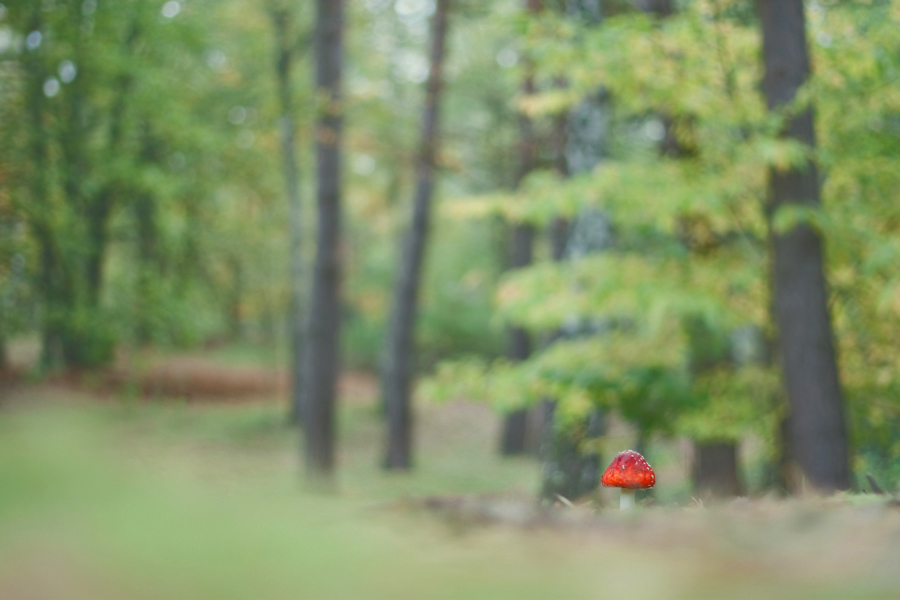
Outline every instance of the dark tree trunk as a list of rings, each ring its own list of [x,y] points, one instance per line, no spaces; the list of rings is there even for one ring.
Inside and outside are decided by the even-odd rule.
[[[339,343],[340,331],[340,285],[341,273],[340,238],[341,208],[341,142],[343,122],[342,89],[344,0],[317,0],[315,43],[316,61],[316,90],[325,103],[319,109],[316,126],[318,229],[317,249],[313,277],[313,286],[308,328],[308,351],[304,353],[303,392],[307,472],[312,479],[329,480],[333,477],[335,446],[335,409],[340,361]]]
[[[552,259],[557,262],[561,261],[565,258],[569,232],[570,224],[568,220],[561,218],[557,218],[551,223],[550,238]]]
[[[109,224],[117,197],[121,192],[114,183],[110,183],[92,197],[86,200],[84,213],[87,229],[86,252],[84,269],[86,285],[86,301],[90,310],[96,310],[99,305],[99,299],[103,283],[103,271],[109,239]],[[126,71],[116,79],[115,102],[111,111],[107,153],[110,158],[117,156],[121,151],[121,146],[125,133],[125,118],[134,77]],[[132,24],[123,44],[125,54],[131,54],[141,34],[141,9],[137,6]],[[82,166],[76,170],[76,177],[83,177]],[[76,6],[73,10],[81,18],[82,12]],[[81,73],[74,83],[85,80]],[[81,345],[82,341],[76,340],[75,345]]]
[[[738,471],[737,444],[730,441],[721,442],[698,442],[694,444],[694,465],[693,470],[695,489],[701,498],[716,497],[731,497],[743,495],[743,488]]]
[[[503,426],[501,437],[500,451],[503,456],[514,456],[526,454],[526,440],[528,432],[528,410],[524,409],[519,409],[506,414],[503,420]]]
[[[787,493],[793,489],[800,489],[791,480],[796,468],[791,466],[796,463],[792,457],[789,445],[791,437],[790,430],[790,416],[786,409],[785,387],[782,383],[777,390],[772,391],[769,401],[772,411],[783,415],[774,434],[775,454],[765,468],[765,486],[781,494]],[[766,255],[768,301],[767,306],[767,326],[763,333],[763,363],[771,369],[782,363],[777,332],[777,320],[775,304],[774,233],[771,222],[767,222]]]
[[[507,414],[504,418],[500,449],[502,455],[509,456],[522,455],[530,452],[534,448],[529,446],[529,415],[530,409],[519,409]],[[532,345],[530,333],[525,329],[520,327],[511,327],[508,333],[507,348],[507,356],[511,361],[525,361],[530,355]]]
[[[603,409],[595,408],[582,423],[575,427],[561,428],[554,418],[556,401],[550,397],[541,403],[543,428],[540,454],[542,465],[542,498],[552,502],[559,495],[569,499],[577,498],[593,491],[599,483],[601,458],[595,441],[604,433],[605,415]],[[553,168],[563,177],[593,169],[605,155],[608,128],[606,91],[600,89],[586,98],[569,112],[558,115],[553,122],[550,145],[554,154]],[[556,261],[569,260],[573,255],[589,253],[605,247],[594,243],[600,230],[605,243],[609,243],[608,222],[604,215],[595,211],[585,211],[571,220],[557,218],[551,224],[549,232],[552,258]],[[598,25],[604,15],[602,2],[595,0],[567,0],[565,7],[566,14],[589,25]],[[552,333],[550,343],[564,336],[563,330]],[[566,82],[560,79],[556,84],[564,88]]]
[[[244,292],[244,270],[241,261],[236,257],[231,257],[229,261],[231,273],[231,288],[228,300],[228,317],[231,340],[239,340],[242,335],[243,322],[242,311],[242,303]]]
[[[605,428],[604,413],[599,410],[592,411],[584,422],[574,429],[563,431],[557,431],[553,423],[554,402],[543,402],[540,406],[547,414],[544,419],[547,424],[544,431],[544,438],[541,451],[542,461],[542,498],[552,502],[559,495],[569,500],[573,500],[593,492],[599,484],[600,476],[600,456],[593,444],[602,434]]]
[[[695,491],[702,497],[724,497],[741,495],[742,491],[739,474],[737,443],[733,440],[694,440],[694,466],[693,471]],[[730,345],[729,337],[722,332],[712,328],[701,317],[685,318],[684,323],[689,345],[690,370],[695,377],[700,377],[713,369],[727,367]]]
[[[637,0],[636,4],[638,5],[639,9],[645,12],[653,14],[660,17],[664,17],[671,16],[674,12],[673,0]]]
[[[135,199],[134,211],[137,228],[137,244],[138,268],[136,288],[137,292],[137,307],[135,335],[139,344],[145,344],[151,342],[153,335],[153,323],[151,303],[155,300],[154,281],[159,274],[157,233],[157,208],[155,199],[151,194],[145,193],[140,195]]]
[[[384,466],[388,469],[410,469],[412,462],[411,360],[413,354],[415,325],[422,266],[430,224],[436,153],[438,142],[438,121],[448,16],[449,0],[437,0],[436,9],[432,19],[430,64],[421,134],[421,143],[417,160],[417,185],[412,220],[401,256],[389,326],[382,378],[382,392],[387,410],[388,424],[387,445]]]
[[[63,364],[62,343],[64,317],[62,303],[64,295],[60,289],[62,284],[62,266],[50,217],[52,212],[49,206],[49,183],[47,178],[49,158],[49,148],[45,123],[46,116],[45,97],[43,93],[43,85],[46,74],[40,55],[41,49],[25,52],[23,59],[27,79],[25,84],[30,130],[29,151],[32,169],[30,176],[30,226],[37,241],[39,262],[38,275],[38,288],[42,301],[41,346],[41,368],[46,369],[55,368]],[[40,4],[34,3],[28,29],[34,31],[40,30],[43,24]]]
[[[823,262],[823,244],[819,235],[810,225],[800,224],[787,231],[773,235],[775,303],[781,357],[790,411],[790,447],[797,464],[812,486],[824,491],[850,488],[850,474],[844,408],[830,318]],[[775,112],[791,104],[810,73],[802,0],[757,0],[762,27],[765,74],[763,86],[769,109]],[[804,167],[787,170],[769,169],[769,194],[766,209],[769,220],[779,208],[790,205],[816,208],[820,205],[818,173],[814,164],[810,163]],[[813,148],[815,144],[812,109],[808,107],[785,121],[782,134]]]
[[[134,198],[133,210],[137,231],[137,249],[138,269],[136,286],[137,290],[136,337],[139,343],[147,343],[152,340],[153,328],[153,304],[157,299],[154,282],[162,275],[161,258],[159,251],[159,226],[157,198],[150,192],[141,192]],[[141,159],[149,165],[160,159],[159,145],[149,131],[145,130]]]
[[[537,451],[538,436],[529,436],[529,409],[518,409],[506,415],[504,419],[500,447],[501,454],[507,456],[520,455]],[[519,186],[524,178],[537,166],[537,143],[533,123],[527,115],[519,114],[520,145],[515,185]],[[508,269],[516,269],[531,265],[533,258],[534,227],[529,224],[523,223],[512,226],[508,254]],[[529,332],[522,327],[511,325],[507,334],[507,357],[515,362],[527,360],[531,353],[531,337]],[[522,93],[529,96],[535,92],[533,76],[529,74],[522,85]],[[533,13],[541,10],[541,0],[526,0],[526,9]],[[533,441],[529,445],[529,437]]]
[[[294,110],[294,100],[291,87],[291,71],[296,48],[290,32],[291,10],[274,5],[269,9],[274,29],[276,49],[275,58],[276,81],[280,112],[279,126],[282,166],[290,225],[290,243],[289,272],[290,292],[288,321],[290,341],[290,363],[291,385],[290,420],[296,424],[302,421],[303,326],[302,207],[300,193],[299,171],[296,153]]]

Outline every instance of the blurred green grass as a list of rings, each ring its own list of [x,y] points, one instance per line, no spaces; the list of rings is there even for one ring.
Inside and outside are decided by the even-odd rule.
[[[411,475],[386,475],[377,468],[381,432],[376,411],[370,404],[347,402],[341,418],[341,471],[337,493],[325,495],[303,490],[297,440],[276,403],[210,404],[72,401],[61,392],[36,392],[0,413],[0,598],[335,599],[411,599],[766,598],[896,599],[900,594],[900,513],[868,498],[799,502],[758,501],[705,510],[697,507],[648,509],[624,519],[615,511],[603,512],[562,530],[546,527],[454,526],[397,498],[422,495],[495,494],[528,502],[538,470],[533,461],[503,461],[493,453],[493,424],[484,421],[486,411],[460,403],[421,411],[419,468]]]

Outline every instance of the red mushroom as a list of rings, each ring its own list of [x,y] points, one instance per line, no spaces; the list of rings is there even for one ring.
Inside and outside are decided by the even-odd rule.
[[[651,467],[640,453],[629,449],[618,454],[602,476],[601,483],[607,487],[621,487],[620,504],[620,509],[624,510],[630,508],[634,505],[635,489],[652,488],[655,484],[655,475]]]

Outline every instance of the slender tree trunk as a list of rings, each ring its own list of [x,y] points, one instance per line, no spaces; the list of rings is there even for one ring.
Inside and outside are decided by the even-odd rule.
[[[242,311],[242,302],[244,294],[244,269],[240,259],[236,256],[232,256],[228,262],[231,270],[231,288],[228,300],[228,311],[230,334],[232,340],[236,341],[240,339],[242,335],[243,322]]]
[[[432,19],[430,64],[417,165],[417,185],[411,226],[407,234],[397,277],[383,369],[382,390],[387,410],[388,424],[387,445],[384,466],[388,469],[410,469],[412,462],[412,415],[410,389],[415,325],[422,266],[430,224],[436,153],[438,145],[438,119],[442,85],[449,0],[437,0],[436,9]]]
[[[504,419],[501,440],[501,454],[509,456],[526,454],[535,449],[533,444],[529,444],[529,409],[518,409],[506,415]],[[511,261],[510,267],[514,269],[526,266],[532,263],[534,231],[532,225],[522,224],[513,227],[510,254]],[[507,334],[507,357],[515,362],[527,360],[532,350],[532,342],[530,333],[524,328],[516,326],[511,326]]]
[[[291,86],[291,71],[296,46],[292,41],[289,29],[291,12],[286,8],[274,6],[269,10],[275,32],[276,52],[276,81],[280,108],[279,129],[281,148],[282,168],[290,222],[290,239],[289,278],[290,284],[289,317],[291,391],[290,418],[295,424],[302,421],[303,407],[302,399],[303,331],[303,271],[302,248],[302,206],[300,192],[299,170],[296,152],[294,109],[294,101]]]
[[[303,393],[307,472],[312,479],[329,480],[333,477],[335,446],[335,409],[340,361],[340,294],[341,272],[340,240],[341,218],[341,143],[343,123],[342,88],[344,0],[318,0],[315,41],[316,61],[316,88],[322,104],[318,109],[316,129],[318,228],[317,248],[313,277],[313,286],[308,328],[308,352],[304,353]]]
[[[61,334],[58,285],[60,265],[47,204],[49,197],[49,184],[47,179],[49,152],[45,119],[45,97],[43,93],[45,71],[39,48],[25,52],[23,60],[27,77],[25,84],[30,129],[29,152],[32,170],[29,179],[30,186],[29,223],[38,244],[39,267],[38,288],[42,301],[41,346],[41,365],[43,369],[55,368],[62,364]],[[41,5],[34,3],[28,29],[38,31],[42,26]]]
[[[539,440],[532,436],[534,442],[529,449],[529,409],[518,409],[506,415],[504,419],[500,448],[501,454],[508,456],[525,454],[536,449],[533,445],[539,444]],[[532,121],[526,114],[519,114],[520,139],[519,144],[519,164],[517,169],[515,185],[519,186],[524,178],[537,167],[537,141]],[[528,223],[512,225],[508,253],[508,265],[510,269],[516,269],[531,265],[533,257],[534,227]],[[532,343],[530,333],[524,328],[512,324],[507,334],[507,357],[513,361],[527,360],[531,353]],[[535,90],[533,75],[529,74],[521,86],[524,95],[533,95]],[[542,0],[525,0],[525,9],[533,14],[542,10]]]
[[[145,344],[151,342],[153,335],[153,319],[149,316],[152,311],[151,304],[155,299],[155,280],[159,274],[157,248],[157,209],[155,197],[148,193],[142,193],[135,200],[134,211],[137,228],[137,246],[138,268],[136,288],[137,292],[136,339],[139,344]]]
[[[775,305],[779,336],[779,343],[790,410],[790,447],[800,469],[808,479],[810,485],[825,492],[851,487],[844,408],[828,304],[822,239],[810,225],[800,224],[788,231],[774,234],[774,262]],[[798,90],[809,77],[810,71],[802,0],[758,0],[757,4],[762,25],[765,74],[763,86],[769,109],[773,111],[784,109],[794,101]],[[820,207],[819,184],[816,166],[811,162],[804,167],[785,170],[769,169],[769,192],[766,212],[769,219],[783,206],[802,206],[816,208]],[[812,108],[807,108],[786,118],[782,134],[813,148],[815,144]]]
[[[159,226],[157,198],[152,192],[144,191],[135,196],[132,207],[137,229],[137,257],[138,267],[136,287],[137,294],[136,319],[136,338],[139,344],[149,343],[153,336],[153,305],[158,299],[157,281],[162,273],[161,258],[159,251]],[[146,164],[153,164],[160,160],[160,148],[149,127],[145,125],[141,160]]]
[[[107,362],[113,357],[114,341],[99,313],[104,280],[104,269],[109,243],[109,227],[113,212],[123,194],[117,182],[111,182],[93,194],[85,193],[81,181],[93,166],[87,163],[85,148],[89,133],[84,116],[87,101],[84,86],[88,83],[90,61],[77,59],[83,55],[83,12],[77,4],[71,5],[72,17],[78,24],[76,58],[80,72],[74,81],[71,106],[69,152],[66,158],[66,171],[69,175],[66,187],[72,209],[80,212],[85,226],[84,255],[78,258],[78,264],[72,270],[77,273],[72,287],[78,300],[69,305],[80,303],[94,321],[87,327],[68,328],[63,344],[67,364],[94,365]],[[106,155],[113,158],[123,152],[121,147],[125,134],[127,113],[134,76],[129,72],[124,72],[116,79],[115,102],[111,110],[108,143]],[[123,42],[123,54],[131,54],[141,33],[141,3],[135,7],[132,24]]]

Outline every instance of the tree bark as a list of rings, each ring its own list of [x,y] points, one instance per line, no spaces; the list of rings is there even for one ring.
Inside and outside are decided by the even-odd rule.
[[[152,316],[153,310],[152,305],[157,299],[155,283],[162,273],[159,240],[158,205],[156,196],[151,191],[144,191],[137,194],[134,199],[132,208],[136,224],[137,250],[137,308],[135,330],[138,343],[144,344],[152,341],[155,320]],[[158,146],[149,130],[145,128],[141,159],[149,164],[159,160]]]
[[[500,449],[501,454],[507,456],[521,455],[536,451],[540,441],[539,436],[530,436],[533,443],[529,444],[529,409],[518,409],[506,415],[503,422]],[[519,114],[519,162],[516,174],[515,186],[518,187],[526,176],[537,167],[537,141],[532,121],[526,114]],[[526,223],[512,225],[508,253],[508,269],[517,269],[530,265],[533,260],[534,227]],[[527,360],[531,353],[531,337],[527,329],[511,324],[507,333],[507,358],[516,362]],[[522,92],[526,95],[535,94],[534,77],[528,73],[522,85]],[[525,0],[526,8],[531,14],[539,12],[542,8],[542,0]]]
[[[437,0],[431,27],[430,71],[428,76],[421,134],[421,143],[417,159],[417,183],[412,222],[406,237],[396,283],[383,369],[382,388],[388,419],[388,435],[384,466],[388,469],[410,469],[412,464],[412,416],[410,390],[415,325],[422,266],[430,224],[436,153],[438,144],[438,121],[448,16],[449,0]]]
[[[743,494],[743,489],[738,470],[737,444],[732,441],[723,441],[719,442],[694,442],[694,466],[693,470],[695,489],[701,498],[717,497],[721,498],[739,496]]]
[[[30,202],[27,206],[29,225],[37,241],[39,262],[38,287],[42,302],[41,345],[41,367],[46,370],[60,366],[63,362],[62,351],[62,318],[59,298],[63,295],[59,293],[61,264],[50,217],[48,172],[49,148],[45,123],[45,97],[43,93],[43,84],[46,72],[39,54],[40,48],[26,52],[23,58],[26,76],[25,91],[29,114],[29,152],[32,170],[29,179]],[[39,31],[43,25],[41,6],[35,2],[29,22],[29,31]]]
[[[811,486],[823,491],[832,491],[851,487],[844,408],[832,331],[823,261],[823,244],[820,235],[808,224],[800,224],[787,231],[773,235],[773,258],[776,312],[780,350],[790,411],[790,447],[796,461]],[[769,109],[775,113],[787,109],[810,74],[802,0],[757,0],[762,28],[765,72],[763,87]],[[804,167],[784,170],[770,169],[766,214],[770,220],[778,209],[785,206],[820,207],[819,182],[816,166],[811,162]],[[781,134],[814,148],[815,143],[812,108],[808,107],[787,116]]]
[[[341,142],[343,122],[342,89],[344,0],[317,0],[315,42],[316,64],[316,88],[322,105],[318,107],[316,130],[318,233],[311,304],[308,323],[309,347],[304,357],[303,387],[307,473],[310,479],[328,481],[333,477],[335,440],[335,409],[340,361],[340,296],[341,262],[340,250],[341,204]]]
[[[297,46],[292,42],[290,32],[290,11],[286,8],[273,5],[270,10],[275,36],[276,49],[275,60],[276,83],[280,108],[279,129],[281,148],[282,169],[288,208],[290,227],[289,273],[290,291],[288,324],[290,340],[290,363],[291,385],[290,420],[295,423],[301,422],[303,413],[302,371],[303,367],[303,271],[302,248],[302,205],[300,193],[300,178],[296,150],[294,110],[294,100],[291,87],[291,69]]]
[[[570,500],[574,500],[593,492],[600,483],[600,455],[596,448],[590,446],[603,434],[605,427],[605,413],[600,410],[593,410],[579,426],[565,431],[559,431],[554,424],[553,414],[556,408],[556,402],[546,401],[541,403],[540,408],[546,412],[545,420],[544,438],[541,451],[542,459],[542,498],[551,502],[555,501],[558,495]]]
[[[642,11],[661,17],[671,16],[674,12],[673,0],[637,0],[636,4]]]
[[[542,499],[555,502],[557,494],[571,500],[592,492],[599,484],[601,458],[595,441],[603,435],[605,424],[605,411],[596,406],[578,427],[560,428],[555,421],[556,399],[548,398],[540,403],[543,426],[540,454],[542,466]],[[553,167],[561,177],[593,169],[602,159],[605,153],[607,131],[607,94],[601,89],[585,98],[577,107],[554,117],[550,145],[554,153]],[[552,259],[559,262],[600,249],[593,241],[597,230],[608,231],[608,224],[604,216],[594,211],[584,211],[572,220],[557,218],[551,223],[549,233]],[[596,0],[567,0],[565,8],[566,14],[588,25],[599,25],[604,15],[602,3]],[[561,329],[551,334],[551,344],[565,335]],[[556,85],[565,88],[566,82],[560,78]]]
[[[728,439],[717,439],[713,440],[694,440],[694,460],[693,477],[694,488],[701,497],[721,497],[736,496],[742,494],[738,462],[737,441]],[[684,318],[683,325],[688,340],[690,371],[694,377],[699,377],[716,368],[725,367],[729,359],[730,340],[723,332],[708,326],[703,317]]]
[[[527,454],[534,449],[533,444],[529,445],[529,409],[524,409],[513,410],[504,417],[500,448],[501,455],[512,456]],[[527,360],[531,353],[532,343],[530,334],[525,328],[512,326],[509,330],[507,336],[507,357],[511,360],[517,362]],[[513,233],[520,233],[520,228],[516,227]],[[532,237],[529,230],[528,237]]]

